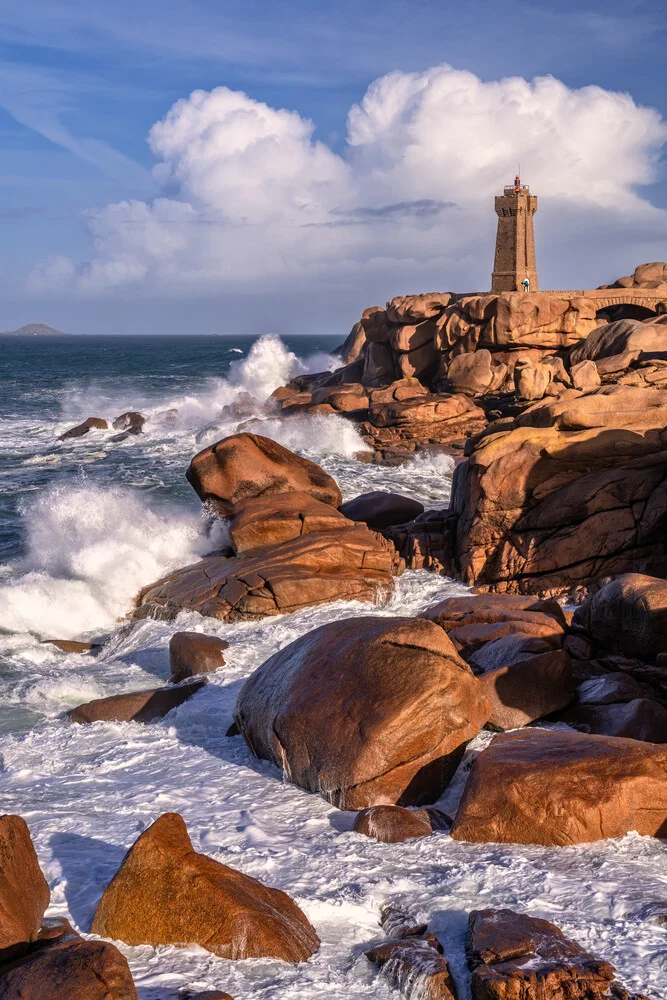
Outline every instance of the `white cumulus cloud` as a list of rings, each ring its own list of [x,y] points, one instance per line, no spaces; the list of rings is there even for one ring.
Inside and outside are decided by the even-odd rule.
[[[162,194],[153,201],[123,201],[88,214],[92,248],[88,260],[77,266],[61,257],[38,266],[30,279],[32,289],[62,289],[65,283],[82,293],[126,292],[185,296],[206,290],[221,295],[243,287],[301,293],[315,303],[321,291],[333,285],[359,290],[367,283],[391,294],[418,289],[395,284],[419,281],[419,287],[488,288],[495,223],[491,197],[512,180],[520,161],[524,179],[540,197],[538,261],[563,282],[567,264],[578,271],[566,285],[572,288],[619,276],[613,270],[599,274],[586,263],[596,253],[597,265],[624,271],[643,252],[654,258],[664,246],[665,214],[640,196],[637,189],[656,180],[667,127],[656,110],[637,106],[630,96],[592,86],[574,90],[552,77],[484,82],[473,74],[444,65],[419,73],[393,72],[373,82],[361,102],[349,110],[346,146],[339,154],[314,137],[314,125],[292,110],[276,109],[225,87],[195,92],[180,101],[150,130],[149,143],[157,161],[153,174]]]

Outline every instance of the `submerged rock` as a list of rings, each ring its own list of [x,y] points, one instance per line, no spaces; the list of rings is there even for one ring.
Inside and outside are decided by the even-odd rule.
[[[209,503],[222,517],[231,515],[236,504],[250,498],[294,491],[306,492],[323,502],[337,508],[342,503],[342,496],[336,482],[315,463],[298,456],[271,439],[254,434],[240,433],[226,438],[198,453],[192,460],[185,476],[202,501]]]
[[[440,944],[432,934],[422,937],[413,936],[402,939],[392,939],[378,945],[366,952],[366,957],[374,964],[381,968],[391,983],[409,998],[416,1000],[456,1000],[457,996],[455,986]]]
[[[9,961],[24,954],[38,937],[43,917],[50,900],[50,891],[40,867],[27,824],[22,817],[15,815],[2,815],[0,822],[0,963]]]
[[[452,830],[453,839],[471,841],[564,846],[622,836],[633,830],[643,835],[667,837],[667,749],[635,740],[560,731],[526,729],[498,736],[473,762]]]
[[[239,695],[234,718],[252,753],[275,762],[296,785],[321,794],[341,809],[360,809],[379,804],[417,805],[436,800],[456,769],[466,742],[477,734],[491,710],[481,691],[481,685],[455,651],[444,632],[428,621],[408,618],[362,617],[327,623],[296,640],[264,662],[246,682]]]
[[[143,833],[128,852],[119,870],[105,890],[96,912],[92,927],[93,933],[122,941],[130,945],[199,945],[222,958],[233,959],[268,957],[291,962],[305,961],[319,949],[319,939],[306,917],[286,893],[266,886],[252,878],[194,851],[183,820],[177,813],[166,813]]]
[[[130,721],[147,723],[164,716],[190,698],[207,683],[204,677],[181,685],[145,690],[101,698],[81,705],[67,713],[69,719],[73,722],[83,724],[101,721],[126,722]]]
[[[80,424],[71,428],[58,437],[58,440],[66,440],[80,437],[85,435],[92,429],[97,429],[104,430],[108,429],[108,422],[102,418],[90,417]]]
[[[410,839],[428,836],[437,831],[449,830],[452,820],[437,808],[409,809],[393,805],[377,805],[361,811],[357,814],[352,828],[355,832],[382,842],[395,843]]]

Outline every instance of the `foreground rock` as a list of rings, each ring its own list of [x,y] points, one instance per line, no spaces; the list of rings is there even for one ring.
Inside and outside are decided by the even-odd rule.
[[[35,945],[33,951],[14,966],[0,971],[0,1000],[102,1000],[137,1000],[137,995],[126,959],[114,945],[108,942],[83,940],[65,921],[52,937],[47,931]]]
[[[359,600],[377,603],[388,598],[393,588],[393,575],[401,570],[399,557],[391,543],[360,524],[342,531],[315,532],[236,558],[214,555],[206,557],[194,565],[180,569],[142,590],[137,598],[133,618],[173,619],[182,609],[193,610],[205,615],[229,621],[254,620],[336,600]]]
[[[291,962],[305,961],[319,948],[319,939],[304,914],[284,892],[264,886],[256,880],[194,851],[183,820],[178,814],[166,813],[142,834],[127,854],[119,871],[104,892],[93,921],[92,932],[133,945],[198,945],[223,958],[234,959],[269,957]]]
[[[234,508],[229,529],[231,541],[236,554],[240,555],[277,544],[315,532],[330,532],[353,527],[353,521],[329,504],[323,502],[304,492],[291,492],[258,497],[238,503]]]
[[[202,678],[177,686],[152,689],[93,700],[69,711],[67,715],[72,722],[83,724],[101,721],[149,723],[164,716],[194,695],[205,685],[206,679]]]
[[[230,646],[228,642],[215,636],[210,636],[195,632],[176,632],[171,638],[169,645],[169,660],[171,672],[170,683],[178,683],[191,677],[208,673],[216,670],[225,663],[223,652]]]
[[[367,951],[366,956],[371,962],[381,968],[392,984],[409,998],[417,1000],[456,1000],[457,994],[447,962],[443,955],[441,946],[433,934],[420,937],[416,936],[386,941]]]
[[[241,433],[228,437],[198,453],[192,460],[185,475],[202,501],[208,503],[222,516],[231,516],[235,505],[242,501],[259,496],[296,491],[309,493],[318,500],[337,508],[342,503],[342,496],[336,482],[316,464],[294,454],[276,442],[256,434]]]
[[[399,806],[385,805],[378,805],[361,811],[357,814],[352,828],[354,832],[361,834],[381,842],[392,843],[402,842],[406,840],[428,836],[437,831],[449,830],[452,820],[445,814],[436,808],[408,809]]]
[[[275,762],[295,784],[322,795],[341,809],[360,809],[379,804],[417,805],[436,800],[454,772],[466,742],[476,734],[487,719],[490,709],[472,672],[458,656],[444,632],[431,622],[407,618],[362,617],[329,623],[301,637],[265,661],[246,682],[239,696],[234,715],[238,728],[255,755]]]
[[[558,927],[548,921],[504,909],[475,910],[470,914],[466,947],[469,967],[472,973],[472,1000],[586,1000],[628,996],[614,981],[616,972],[610,963],[598,959],[564,936]]]
[[[50,896],[48,885],[41,871],[27,824],[19,815],[5,815],[0,817],[0,866],[2,876],[0,880],[0,963],[4,963],[25,953],[32,942],[37,939],[44,914],[49,904]]]
[[[667,391],[650,388],[635,389],[627,386],[607,386],[586,395],[567,389],[555,399],[538,402],[516,418],[494,423],[471,445],[469,459],[455,470],[452,508],[458,518],[454,543],[454,566],[463,581],[482,589],[528,593],[559,593],[626,570],[667,568],[665,482],[667,478]]]
[[[91,430],[95,429],[104,430],[108,429],[108,422],[102,418],[90,417],[80,424],[71,428],[58,437],[58,440],[65,440],[77,438],[85,435]]]
[[[452,837],[458,840],[563,846],[622,836],[632,830],[644,835],[667,837],[667,749],[633,740],[566,732],[531,729],[499,736],[474,760],[452,831]]]

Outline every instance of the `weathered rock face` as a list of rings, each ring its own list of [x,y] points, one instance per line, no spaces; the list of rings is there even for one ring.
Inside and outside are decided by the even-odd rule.
[[[474,760],[452,831],[452,837],[458,840],[563,846],[621,836],[633,830],[643,835],[663,837],[667,835],[667,749],[633,740],[568,732],[528,729],[499,736]]]
[[[67,714],[72,722],[83,724],[102,721],[126,722],[130,721],[146,723],[163,717],[195,694],[207,683],[205,677],[177,686],[151,689],[97,699],[70,710]]]
[[[470,396],[477,396],[498,391],[505,381],[508,371],[508,366],[503,363],[494,363],[493,357],[487,349],[481,349],[471,353],[460,354],[452,358],[446,368],[445,379],[450,391],[454,393],[463,393]]]
[[[392,543],[362,525],[358,524],[343,531],[313,532],[278,545],[256,550],[242,557],[208,556],[191,566],[180,569],[141,591],[137,599],[133,618],[171,619],[182,609],[196,610],[201,614],[229,621],[253,620],[335,600],[362,600],[377,603],[388,598],[393,587],[393,574],[401,571],[400,560]]]
[[[171,672],[170,683],[179,683],[188,678],[214,671],[224,664],[224,652],[229,646],[228,642],[215,636],[204,635],[196,632],[176,632],[171,638],[169,645],[169,660]]]
[[[566,707],[573,700],[575,689],[571,658],[565,650],[551,650],[533,655],[522,653],[504,664],[478,675],[493,709],[486,725],[499,730],[506,730],[518,728]]]
[[[0,974],[0,1000],[61,1000],[138,1000],[126,959],[111,942],[84,940],[70,928],[53,941],[46,941],[23,961]]]
[[[393,843],[431,835],[435,831],[448,830],[451,825],[451,819],[436,808],[412,809],[390,805],[378,805],[361,811],[357,814],[353,826],[355,832],[382,842]]]
[[[83,436],[93,429],[99,429],[104,430],[108,429],[108,422],[102,418],[90,417],[80,424],[73,427],[59,436],[58,440],[66,440],[76,438]]]
[[[258,497],[243,501],[235,506],[229,529],[230,537],[235,553],[239,555],[274,545],[314,532],[332,532],[353,527],[353,522],[329,504],[323,503],[306,492],[291,492]]]
[[[667,349],[667,328],[664,323],[643,322],[638,320],[625,319],[603,325],[594,330],[586,339],[572,348],[569,354],[570,365],[575,365],[585,360],[598,361],[611,358],[623,359],[623,368],[642,354],[664,353]]]
[[[435,801],[452,776],[467,741],[477,733],[488,717],[489,707],[472,672],[458,656],[444,632],[432,623],[408,618],[363,617],[329,623],[301,637],[265,661],[245,683],[235,708],[235,721],[253,753],[282,767],[292,783],[321,794],[339,808],[360,809],[383,804],[417,805]]]
[[[568,389],[555,399],[538,402],[515,419],[492,424],[472,445],[468,462],[456,467],[452,507],[459,516],[455,545],[455,558],[462,581],[486,590],[557,593],[605,576],[664,561],[667,501],[667,391],[613,386],[585,395]]]
[[[178,814],[166,813],[142,834],[127,854],[120,869],[104,892],[93,921],[92,932],[132,945],[149,944],[154,946],[197,944],[223,958],[232,959],[271,957],[290,962],[306,961],[319,947],[319,939],[306,917],[286,893],[265,886],[256,880],[194,851],[183,820]]]
[[[666,297],[667,295],[667,264],[664,262],[651,262],[638,266],[632,275],[619,278],[612,286],[600,286],[603,287],[614,287],[629,288],[633,287],[654,288],[658,288],[664,285]]]
[[[0,963],[9,961],[27,951],[29,946],[38,936],[42,920],[51,898],[47,882],[42,874],[27,824],[19,815],[2,815],[0,819],[0,867],[2,875],[0,879]]]
[[[557,927],[548,921],[504,909],[497,910],[485,909],[470,913],[466,949],[469,967],[472,972],[472,996],[473,1000],[573,1000],[601,1000],[612,995],[610,989],[616,975],[612,964],[597,959],[575,943],[567,939]]]
[[[236,504],[247,499],[270,494],[298,491],[308,493],[317,499],[334,507],[340,507],[342,496],[334,480],[316,464],[294,454],[276,442],[256,434],[243,433],[230,436],[198,453],[192,460],[185,475],[202,501],[209,502],[222,517],[231,515]]]
[[[386,941],[367,951],[365,956],[374,964],[383,969],[392,984],[406,996],[418,1000],[456,1000],[457,995],[452,977],[438,941],[432,934],[421,937],[416,936]]]
[[[416,500],[396,494],[379,491],[360,495],[342,504],[340,512],[353,521],[360,521],[367,524],[371,529],[381,530],[393,525],[402,524],[412,520],[424,512],[424,506]]]
[[[455,576],[454,555],[454,536],[456,528],[456,516],[446,511],[426,511],[407,524],[392,526],[384,530],[383,534],[391,541],[408,569],[428,569],[438,574]]]
[[[562,646],[565,620],[560,606],[554,601],[546,601],[517,595],[499,594],[495,595],[470,595],[445,599],[425,610],[421,616],[439,625],[447,634],[457,649],[465,659],[470,659],[475,652],[486,643],[511,635],[532,636],[548,641],[550,649]],[[488,669],[493,669],[504,664],[494,662]]]
[[[573,620],[574,631],[585,633],[597,646],[614,652],[618,651],[652,662],[662,653],[667,651],[667,581],[637,573],[626,573],[604,586],[576,609]]]

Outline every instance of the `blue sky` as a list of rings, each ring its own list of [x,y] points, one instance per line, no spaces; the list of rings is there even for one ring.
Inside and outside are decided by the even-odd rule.
[[[395,294],[431,288],[487,288],[494,224],[490,196],[519,162],[542,201],[536,222],[542,285],[577,288],[613,279],[645,260],[667,258],[665,153],[667,9],[663,3],[454,3],[430,0],[342,0],[327,4],[310,0],[176,0],[94,3],[77,0],[28,0],[0,12],[0,215],[4,236],[0,252],[1,330],[38,319],[74,332],[187,332],[345,332],[361,308]],[[181,105],[148,146],[149,130],[194,91],[221,95]],[[531,80],[553,76],[561,88],[533,86]],[[527,91],[498,83],[509,77],[526,80]],[[428,73],[447,64],[451,73]]]

